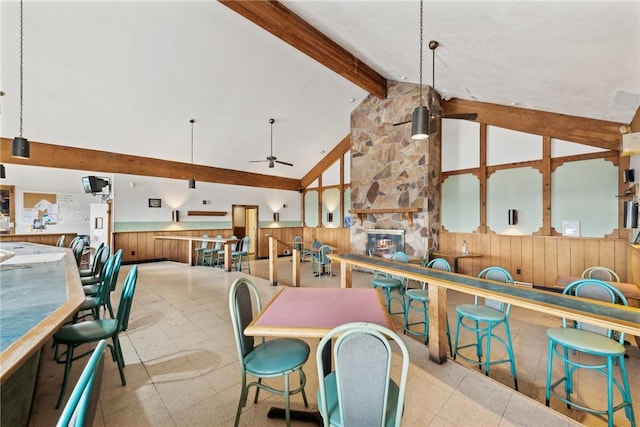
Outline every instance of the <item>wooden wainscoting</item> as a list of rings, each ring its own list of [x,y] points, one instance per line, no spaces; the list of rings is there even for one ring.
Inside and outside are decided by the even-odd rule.
[[[552,287],[559,275],[570,276],[580,276],[583,270],[591,266],[602,266],[612,269],[619,275],[622,282],[640,283],[637,276],[628,275],[630,263],[635,262],[636,270],[640,270],[637,266],[640,259],[640,252],[634,256],[627,239],[583,238],[572,238],[549,236],[519,236],[441,232],[439,251],[460,251],[463,241],[466,240],[470,252],[483,254],[480,258],[460,259],[458,272],[469,275],[477,275],[483,268],[494,265],[500,266],[510,271],[515,280],[530,283],[539,286]]]
[[[319,228],[311,227],[305,227],[303,234],[303,241],[312,241],[314,238],[324,243],[336,248],[336,253],[343,253],[350,252],[350,230],[347,228],[327,228],[323,227]]]
[[[201,236],[205,234],[211,237],[218,235],[225,237],[230,237],[232,233],[231,229],[207,229],[203,230],[186,230],[164,231],[141,231],[119,232],[113,233],[114,246],[114,250],[123,249],[123,255],[122,262],[129,263],[156,260],[168,260],[187,263],[188,257],[188,242],[176,240],[156,240],[154,236],[163,235]],[[200,242],[193,242],[193,246],[199,246]]]
[[[269,258],[269,236],[271,236],[282,242],[293,242],[295,236],[303,236],[303,231],[302,227],[277,227],[273,228],[259,228],[259,239],[258,258]],[[291,254],[292,248],[285,245],[278,245],[278,256],[284,255],[284,251],[288,249]]]
[[[59,237],[63,235],[65,236],[65,247],[67,247],[73,238],[77,236],[77,233],[56,233],[58,234],[49,233],[45,234],[41,233],[30,233],[28,234],[0,234],[0,242],[27,242],[31,243],[55,246]]]
[[[627,271],[627,283],[634,283],[640,285],[640,245],[628,245]]]

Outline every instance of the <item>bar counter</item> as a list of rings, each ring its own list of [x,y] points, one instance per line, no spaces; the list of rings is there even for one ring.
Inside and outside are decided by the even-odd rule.
[[[29,408],[31,400],[40,351],[42,346],[79,307],[85,298],[75,259],[70,249],[22,242],[0,242],[0,382],[2,393],[2,425],[23,425],[23,415],[11,414],[10,408],[18,409]]]

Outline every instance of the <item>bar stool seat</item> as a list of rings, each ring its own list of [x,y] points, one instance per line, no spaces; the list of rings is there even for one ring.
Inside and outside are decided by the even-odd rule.
[[[375,272],[375,276],[372,280],[372,285],[374,289],[380,288],[384,291],[388,314],[401,314],[405,315],[405,300],[404,295],[406,278],[399,276],[393,276],[383,273]],[[408,263],[408,257],[406,253],[399,251],[391,255],[390,260],[404,263]],[[402,307],[402,311],[396,312],[391,312],[391,302],[394,300],[398,301]],[[395,290],[399,291],[399,296],[393,296],[391,292]]]

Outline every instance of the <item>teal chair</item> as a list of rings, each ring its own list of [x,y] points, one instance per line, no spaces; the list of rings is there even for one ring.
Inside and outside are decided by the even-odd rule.
[[[114,345],[109,345],[112,357],[117,363],[120,374],[122,385],[126,385],[124,370],[125,366],[119,340],[119,333],[127,330],[130,312],[137,279],[138,266],[133,266],[127,275],[124,282],[116,319],[108,319],[90,320],[62,326],[53,336],[55,345],[67,345],[67,350],[56,358],[56,363],[65,363],[64,377],[56,407],[59,408],[63,400],[69,376],[73,361],[90,354],[91,350],[74,357],[74,350],[81,345],[111,338]]]
[[[466,304],[457,306],[457,325],[453,353],[454,360],[458,357],[471,363],[477,364],[480,369],[484,365],[485,375],[489,376],[491,364],[509,363],[516,391],[518,390],[517,374],[508,319],[511,305],[485,298],[484,305],[479,305],[477,295],[474,304]],[[514,280],[508,271],[500,267],[489,267],[479,272],[479,278],[513,284]],[[508,354],[506,359],[491,360],[491,345],[494,340],[502,345]],[[476,336],[474,342],[463,346],[459,346],[459,334],[461,329],[468,330]],[[477,362],[459,352],[460,350],[471,347],[476,349]],[[505,333],[505,340],[494,334],[496,326],[504,325]],[[482,363],[483,351],[483,342],[486,338],[486,358]]]
[[[304,388],[306,380],[302,367],[309,357],[310,349],[307,343],[301,339],[287,338],[272,339],[267,341],[263,338],[259,339],[244,335],[244,330],[253,319],[252,293],[258,314],[262,309],[260,298],[258,291],[254,284],[246,278],[239,278],[234,281],[229,292],[229,307],[238,356],[242,379],[242,389],[235,420],[235,426],[238,426],[242,409],[246,404],[250,387],[256,387],[254,403],[257,403],[260,389],[285,397],[285,415],[287,426],[290,426],[290,396],[301,392],[306,408],[308,404]],[[284,389],[278,389],[263,383],[263,379],[284,379]],[[290,374],[296,371],[299,373],[299,386],[293,389],[290,388]],[[247,383],[247,374],[259,380]]]
[[[87,316],[80,314],[89,310],[95,320],[100,319],[100,308],[104,305],[106,305],[106,300],[109,296],[109,291],[111,284],[112,277],[114,272],[115,256],[110,256],[103,265],[100,274],[98,283],[92,286],[96,288],[96,293],[92,295],[86,295],[84,301],[74,316],[74,323]]]
[[[222,268],[223,268],[224,264],[225,256],[225,251],[223,247],[221,246],[220,248],[215,255],[216,255],[216,266]],[[231,244],[231,253],[233,253],[236,249],[238,242],[236,242]],[[237,236],[234,235],[229,238],[229,240],[237,240]]]
[[[208,249],[209,243],[208,241],[201,241],[199,247],[195,247],[194,249],[195,257],[195,265],[205,265],[204,254],[207,249]],[[210,237],[206,234],[201,235],[204,239]]]
[[[311,258],[316,250],[320,248],[323,244],[322,242],[317,240],[314,238],[312,241],[311,245],[311,249],[303,249],[301,252],[301,262],[305,262],[304,261],[307,256]]]
[[[84,269],[79,272],[82,284],[85,285],[93,285],[98,283],[101,270],[103,265],[110,256],[110,248],[102,242],[96,250],[90,269]]]
[[[299,251],[299,261],[302,262],[303,241],[301,236],[294,236],[293,243],[293,248]]]
[[[80,237],[75,237],[72,241],[70,248],[72,251],[77,265],[80,270],[81,264],[85,246],[84,239]]]
[[[58,239],[56,243],[56,246],[59,247],[64,247],[64,244],[66,237],[65,235],[61,235]]]
[[[218,253],[222,248],[222,243],[223,242],[219,241],[214,243],[211,248],[207,247],[202,252],[202,265],[206,265],[212,267],[216,266],[216,258]],[[215,238],[218,239],[222,239],[222,235],[216,235]]]
[[[319,277],[324,274],[326,274],[331,277],[333,276],[332,269],[332,260],[327,256],[331,253],[331,249],[329,245],[321,245],[318,249],[312,256],[312,270],[315,277]]]
[[[429,300],[427,287],[427,282],[421,282],[421,289],[408,289],[405,293],[406,304],[405,308],[404,333],[410,335],[423,337],[425,345],[428,341],[429,320],[428,309]],[[435,258],[424,265],[425,267],[450,272],[451,267],[448,261],[443,258]],[[408,321],[411,311],[416,312],[423,316],[421,320],[413,322]],[[449,323],[447,317],[446,324],[446,331],[450,352],[453,353],[452,350]],[[422,325],[424,329],[420,330],[411,329],[412,326],[417,326]]]
[[[581,277],[586,278],[594,279],[611,282],[620,282],[619,276],[612,270],[608,268],[599,266],[594,266],[586,269],[582,272]]]
[[[81,374],[57,422],[56,427],[81,427],[93,425],[96,410],[100,393],[103,371],[104,361],[104,354],[106,346],[106,340],[101,340],[96,347]]]
[[[380,289],[384,290],[386,302],[387,310],[390,314],[401,314],[405,315],[405,304],[404,295],[407,278],[400,276],[390,275],[385,273],[374,271],[374,277],[372,281],[372,285],[374,289]],[[390,260],[395,262],[408,263],[408,255],[401,251],[393,253],[390,257]],[[398,312],[392,312],[391,307],[391,302],[395,300],[402,306],[402,311]],[[399,294],[399,296],[395,296],[391,293],[396,290]]]
[[[561,328],[553,328],[546,331],[549,342],[548,360],[545,399],[546,405],[549,406],[551,394],[572,408],[595,414],[607,415],[609,427],[614,426],[614,412],[623,409],[632,427],[636,425],[629,384],[624,358],[625,352],[623,331],[615,334],[613,330],[576,321],[571,323],[571,327],[567,327],[567,319],[563,318]],[[574,391],[574,375],[579,369],[591,370],[604,376],[607,381],[607,409],[597,409],[589,408],[573,400],[571,396]],[[582,279],[571,283],[564,289],[563,294],[627,305],[627,301],[623,294],[616,288],[603,281],[594,279]],[[552,384],[552,369],[553,361],[557,356],[564,368],[564,375]],[[614,385],[622,398],[622,403],[614,405]],[[614,375],[614,365],[618,365],[620,377],[619,381]],[[555,391],[558,386],[563,386],[560,392]],[[580,354],[591,356],[585,357]]]
[[[372,427],[401,426],[409,364],[409,353],[404,341],[393,331],[377,324],[357,322],[340,325],[323,337],[318,346],[316,356],[319,376],[318,405],[325,426],[363,426]],[[323,354],[326,346],[332,346],[331,339],[336,339],[333,348],[334,370],[325,376],[324,372],[328,370],[324,365]],[[399,355],[393,350],[392,342],[395,348],[399,348],[401,357],[400,372],[392,379],[392,366],[398,366],[394,359]]]
[[[242,271],[242,263],[244,258],[246,268],[249,274],[251,274],[250,264],[249,260],[249,256],[250,246],[251,240],[249,236],[244,236],[241,240],[236,250],[232,252],[232,263],[235,267],[237,271]]]

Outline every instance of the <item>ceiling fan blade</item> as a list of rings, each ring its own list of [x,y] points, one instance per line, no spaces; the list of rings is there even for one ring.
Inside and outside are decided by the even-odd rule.
[[[397,126],[409,123],[411,122],[411,120],[407,120],[402,122],[396,123],[394,123],[393,126]]]
[[[295,166],[291,163],[283,162],[284,161],[275,160],[275,162],[281,164],[289,166]]]
[[[460,113],[454,114],[456,113],[451,113],[449,114],[443,114],[443,118],[459,119],[470,120],[474,120],[478,117],[476,113]]]
[[[270,160],[250,160],[252,161],[248,161],[251,162],[267,162]]]

